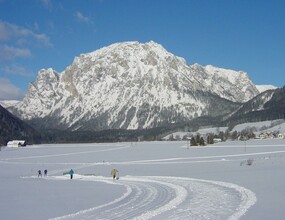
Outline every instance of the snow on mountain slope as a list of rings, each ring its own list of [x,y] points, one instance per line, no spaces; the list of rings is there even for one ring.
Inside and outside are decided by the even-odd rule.
[[[20,102],[17,100],[0,100],[0,105],[5,108],[7,108],[13,106],[14,106]]]
[[[273,128],[273,130],[277,127],[281,129],[281,127],[285,127],[284,124],[284,120],[280,119],[278,120],[266,121],[256,122],[246,123],[240,124],[235,126],[232,130],[233,131],[241,132],[243,130],[249,130],[251,129],[256,131],[271,130],[269,129]],[[280,132],[284,132],[283,130],[279,130]]]
[[[256,85],[256,87],[260,93],[261,93],[268,90],[273,90],[277,88],[276,86],[270,85]]]
[[[190,66],[201,75],[203,76],[203,79],[211,90],[220,96],[231,101],[244,102],[249,100],[255,96],[259,93],[255,86],[249,78],[247,73],[241,71],[237,71],[226,69],[216,67],[209,65],[203,67],[198,64],[193,64],[195,65]]]
[[[231,112],[238,106],[231,102],[244,102],[254,97],[259,93],[255,86],[249,79],[246,73],[223,69],[210,66],[205,67],[195,64],[191,66],[187,65],[184,59],[173,55],[164,49],[160,44],[151,41],[147,43],[131,42],[117,43],[90,53],[82,54],[74,59],[73,63],[60,74],[52,69],[41,70],[35,82],[31,83],[28,91],[23,101],[15,106],[14,110],[23,120],[45,120],[44,127],[49,128],[54,127],[75,130],[79,129],[88,130],[96,130],[112,128],[123,128],[132,129],[153,127],[167,123],[180,122],[203,115],[219,115]]]

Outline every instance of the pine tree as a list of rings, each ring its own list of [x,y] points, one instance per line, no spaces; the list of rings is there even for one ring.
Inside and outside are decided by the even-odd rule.
[[[203,138],[204,137],[200,137],[200,141],[199,142],[200,146],[205,146],[205,142]]]
[[[213,141],[214,137],[214,133],[213,135],[212,133],[208,135],[207,138],[207,144],[214,144],[214,139]]]
[[[197,143],[195,138],[193,137],[192,137],[190,142],[191,146],[197,146]]]

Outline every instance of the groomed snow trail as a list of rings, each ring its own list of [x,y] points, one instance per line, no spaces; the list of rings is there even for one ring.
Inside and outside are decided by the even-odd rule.
[[[237,219],[243,215],[251,206],[255,204],[256,200],[255,194],[251,191],[243,187],[230,183],[180,177],[152,176],[125,176],[114,182],[109,177],[91,176],[83,176],[77,175],[74,181],[98,181],[110,184],[120,184],[126,188],[125,193],[120,197],[109,203],[98,206],[67,215],[55,218],[52,220],[69,219],[106,219],[110,220],[115,219],[132,219],[136,220],[157,219],[165,219],[178,220],[193,219],[197,220],[202,219]],[[55,176],[48,179],[66,179],[66,177],[61,177]]]

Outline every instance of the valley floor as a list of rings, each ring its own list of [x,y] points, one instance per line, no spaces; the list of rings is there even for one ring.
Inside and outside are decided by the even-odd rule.
[[[22,148],[5,148],[0,153],[0,203],[1,219],[113,219],[259,219],[283,219],[285,212],[283,205],[285,194],[284,182],[285,154],[285,140],[254,140],[243,142],[226,142],[204,147],[192,147],[188,150],[186,142],[142,142],[132,143],[35,145]],[[119,179],[113,181],[110,173],[112,168],[119,170]],[[48,176],[38,177],[36,172],[40,170],[48,169]],[[65,173],[71,169],[75,170],[75,174],[72,180]]]

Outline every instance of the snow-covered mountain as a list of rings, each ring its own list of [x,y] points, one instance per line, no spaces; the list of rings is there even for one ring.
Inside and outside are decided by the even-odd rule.
[[[140,128],[148,128],[162,125],[169,123],[184,122],[196,117],[204,115],[216,116],[226,114],[236,109],[241,102],[246,102],[260,93],[245,72],[228,70],[211,66],[202,66],[198,64],[188,65],[184,59],[176,56],[165,50],[160,44],[151,41],[147,43],[131,42],[117,43],[90,53],[82,54],[74,59],[73,63],[60,74],[52,69],[40,70],[37,79],[29,85],[29,89],[22,102],[19,103],[11,110],[23,119],[38,124],[43,128],[58,128],[74,130],[95,130],[115,128],[135,129]]]

